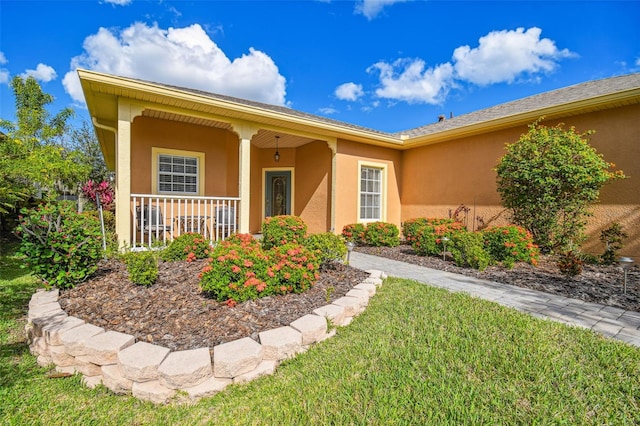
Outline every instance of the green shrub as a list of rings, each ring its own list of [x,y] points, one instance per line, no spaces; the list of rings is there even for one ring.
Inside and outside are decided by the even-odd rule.
[[[30,268],[35,275],[42,280],[45,286],[54,286],[62,289],[71,288],[90,277],[97,269],[97,265],[103,254],[101,228],[98,220],[90,215],[77,213],[72,203],[63,202],[46,204],[29,210],[25,209],[21,210],[20,224],[16,230],[22,241],[19,252],[24,258],[26,266]]]
[[[358,245],[365,245],[366,243],[365,235],[366,227],[363,223],[355,223],[353,224],[348,224],[344,226],[341,234],[346,242],[352,242]]]
[[[195,233],[185,233],[174,239],[167,248],[162,251],[161,258],[165,261],[173,261],[186,260],[190,262],[196,259],[204,259],[209,255],[211,248],[209,241],[204,238],[201,234]]]
[[[444,249],[442,238],[447,237],[450,241],[455,234],[466,232],[466,228],[463,223],[447,220],[445,220],[432,225],[428,224],[420,227],[415,237],[412,241],[412,247],[416,254],[424,256],[432,256],[441,254]]]
[[[330,232],[314,234],[307,237],[304,241],[304,246],[312,252],[314,253],[321,265],[325,265],[331,262],[344,260],[347,250],[346,246],[342,238]]]
[[[515,225],[509,225],[507,226],[498,226],[489,228],[482,231],[485,242],[485,247],[494,261],[501,262],[503,266],[509,268],[513,267],[516,262],[525,262],[536,266],[539,253],[538,247],[533,243],[533,239],[531,234],[523,228]]]
[[[628,236],[623,230],[622,226],[618,223],[612,223],[609,227],[601,232],[599,240],[605,244],[605,250],[601,257],[601,262],[606,265],[613,265],[617,263],[616,259],[618,251],[622,249],[624,239],[628,238]]]
[[[128,252],[122,255],[122,260],[126,264],[130,282],[135,284],[149,286],[155,283],[158,277],[158,255],[155,251],[150,250],[146,251]]]
[[[273,247],[290,243],[301,243],[305,237],[307,232],[307,226],[302,219],[296,216],[282,215],[280,216],[274,216],[266,218],[262,225],[262,244],[264,249],[268,250]]]
[[[395,247],[399,245],[399,231],[396,225],[384,222],[372,222],[367,224],[365,231],[365,240],[367,245],[374,246],[382,246]]]
[[[468,266],[481,271],[485,269],[491,262],[490,254],[485,249],[483,235],[478,232],[460,232],[453,235],[449,250],[457,266]]]
[[[411,244],[415,239],[419,230],[424,226],[429,225],[433,226],[447,224],[452,224],[456,221],[454,219],[436,218],[413,218],[405,221],[402,225],[402,233],[407,243]]]
[[[267,269],[270,259],[257,241],[250,234],[237,234],[216,245],[211,253],[211,261],[204,267],[200,277],[200,288],[219,301],[223,301],[232,306],[239,302],[268,295],[267,288]]]
[[[536,243],[546,252],[564,252],[583,242],[586,219],[589,215],[589,204],[597,201],[601,189],[607,182],[626,177],[622,171],[613,171],[615,164],[606,162],[603,158],[589,143],[588,137],[595,132],[577,133],[573,127],[565,130],[561,124],[551,127],[543,126],[539,120],[529,125],[529,131],[521,136],[517,142],[507,145],[505,155],[500,159],[496,168],[497,176],[497,188],[504,206],[511,211],[513,222],[524,227],[531,232]]]

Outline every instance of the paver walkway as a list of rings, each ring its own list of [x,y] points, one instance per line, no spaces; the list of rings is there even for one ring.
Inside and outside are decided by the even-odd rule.
[[[631,311],[546,293],[534,290],[518,287],[428,268],[380,257],[354,252],[350,253],[350,265],[358,269],[367,270],[375,269],[383,271],[389,276],[409,279],[458,292],[465,292],[471,295],[507,306],[540,318],[544,318],[590,329],[610,337],[621,340],[636,346],[640,346],[640,312]]]

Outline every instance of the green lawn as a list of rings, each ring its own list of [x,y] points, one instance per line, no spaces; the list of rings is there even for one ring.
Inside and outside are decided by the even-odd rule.
[[[93,390],[82,387],[78,377],[51,379],[46,377],[47,369],[38,367],[23,341],[24,315],[29,298],[36,287],[34,280],[19,269],[17,260],[5,254],[0,259],[0,424],[18,425],[193,424],[381,424],[640,424],[640,349],[602,338],[590,332],[532,318],[495,304],[400,279],[388,279],[365,311],[348,327],[339,329],[336,336],[281,366],[275,374],[241,386],[232,386],[222,393],[193,405],[173,404],[159,407],[128,397],[115,396],[103,387]]]

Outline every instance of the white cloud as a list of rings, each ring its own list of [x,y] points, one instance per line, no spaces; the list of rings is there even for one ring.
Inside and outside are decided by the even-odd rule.
[[[453,68],[451,64],[447,63],[431,68],[425,68],[425,62],[420,59],[411,60],[401,59],[391,64],[383,62],[379,62],[369,67],[368,72],[379,71],[381,87],[375,91],[377,97],[415,103],[422,103],[437,104],[443,101],[453,84]]]
[[[107,3],[110,3],[115,5],[124,6],[129,4],[133,1],[131,0],[103,0]]]
[[[339,111],[332,107],[323,107],[319,109],[320,113],[324,114],[325,115],[330,115],[334,114],[338,112]]]
[[[453,59],[455,63],[456,78],[479,85],[485,85],[504,82],[511,83],[524,74],[534,74],[542,72],[551,72],[556,68],[558,59],[574,56],[568,49],[559,50],[556,46],[555,42],[547,38],[540,39],[541,29],[533,27],[525,31],[522,27],[512,31],[493,31],[479,39],[479,46],[472,49],[468,45],[459,47],[453,52]]]
[[[349,82],[350,83],[345,83],[337,87],[335,91],[335,94],[338,99],[350,101],[355,101],[359,98],[364,95],[364,93],[362,85]]]
[[[636,67],[637,66],[640,66],[640,57],[638,57],[635,62]]]
[[[0,66],[0,84],[3,84],[8,83],[9,79],[9,71],[5,68],[1,68]],[[0,65],[4,65],[8,62],[3,52],[1,50],[0,52]]]
[[[57,74],[53,67],[41,63],[37,65],[36,70],[28,69],[21,75],[22,79],[30,76],[34,78],[39,81],[48,82],[54,80],[57,76]]]
[[[567,49],[558,49],[553,41],[547,38],[540,39],[541,32],[539,28],[533,27],[526,30],[520,28],[513,30],[493,31],[480,38],[478,47],[461,46],[455,49],[451,61],[427,69],[425,60],[401,58],[393,62],[378,62],[367,69],[368,73],[379,72],[379,88],[374,92],[377,97],[389,100],[416,103],[438,104],[444,101],[451,89],[457,88],[461,83],[470,83],[478,85],[484,85],[500,83],[512,83],[520,79],[536,80],[541,73],[546,73],[556,70],[561,59],[578,56]],[[354,82],[349,85],[357,86]],[[640,64],[640,57],[636,62]]]
[[[373,19],[381,12],[384,7],[403,2],[408,0],[357,0],[355,7],[355,13],[364,15],[369,21]]]
[[[123,76],[198,89],[272,104],[285,105],[286,81],[271,58],[263,52],[250,48],[248,53],[231,61],[198,24],[182,28],[161,29],[157,25],[149,26],[143,23],[135,23],[120,32],[103,28],[86,38],[83,45],[84,53],[72,59],[71,70],[65,75],[63,83],[67,92],[77,101],[83,102],[83,96],[76,72],[77,67]]]

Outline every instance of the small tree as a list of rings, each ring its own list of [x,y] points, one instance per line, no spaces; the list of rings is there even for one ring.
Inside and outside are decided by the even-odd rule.
[[[625,177],[622,171],[610,171],[616,165],[606,162],[603,158],[588,142],[587,137],[595,132],[576,133],[573,127],[568,130],[564,129],[562,124],[548,128],[537,121],[529,126],[529,131],[521,136],[516,143],[506,145],[507,154],[500,159],[496,168],[498,189],[504,206],[511,211],[513,221],[531,232],[536,242],[544,252],[558,251],[563,252],[581,243],[584,239],[584,228],[589,215],[588,206],[598,199],[600,189],[609,181]]]

